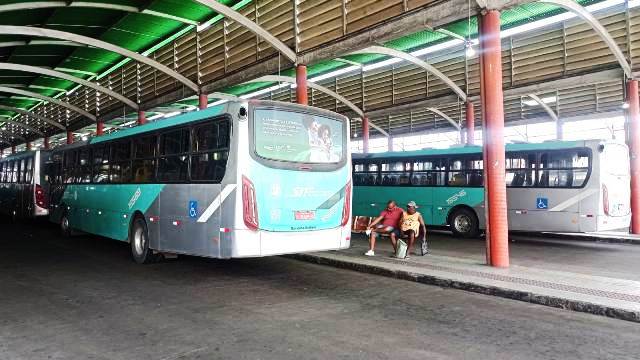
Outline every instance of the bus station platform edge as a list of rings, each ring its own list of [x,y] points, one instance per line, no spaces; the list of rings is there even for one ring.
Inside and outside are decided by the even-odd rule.
[[[473,259],[430,254],[426,256],[412,255],[410,259],[397,259],[391,256],[392,252],[390,246],[377,249],[375,258],[362,255],[367,248],[366,241],[353,239],[351,248],[345,250],[289,255],[289,257],[308,262],[426,284],[507,298],[536,304],[636,322],[640,322],[640,281],[626,279],[515,265],[507,269],[493,268]]]

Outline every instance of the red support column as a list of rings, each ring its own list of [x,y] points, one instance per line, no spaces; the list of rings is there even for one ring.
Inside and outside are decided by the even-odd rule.
[[[68,144],[72,144],[74,141],[74,136],[72,131],[67,131],[66,142]]]
[[[138,111],[138,114],[137,125],[143,125],[147,123],[147,121],[145,111]]]
[[[307,66],[299,63],[296,67],[296,94],[297,104],[308,105],[307,84]]]
[[[11,154],[15,154],[16,152],[16,147],[17,146],[13,145],[11,147]]]
[[[475,129],[474,106],[471,101],[467,101],[466,104],[465,117],[466,115],[466,145],[474,145]]]
[[[630,122],[629,127],[630,160],[631,182],[631,234],[640,234],[640,104],[638,90],[638,80],[629,80],[627,84],[627,101],[629,105],[628,110],[629,118]]]
[[[25,145],[26,151],[30,151],[32,148],[31,142],[27,141]]]
[[[45,136],[43,140],[43,145],[45,150],[51,149],[50,148],[49,137],[47,136]]]
[[[362,120],[363,135],[362,133],[363,141],[363,153],[366,153],[365,154],[369,152],[369,120],[367,117],[363,117]]]
[[[201,110],[207,109],[208,103],[208,99],[207,94],[202,93],[200,94],[199,95],[199,103],[198,107],[200,111]]]
[[[104,122],[102,121],[98,121],[97,124],[96,131],[96,135],[98,136],[102,136],[104,133]]]
[[[485,159],[484,166],[486,170],[485,185],[486,197],[485,208],[487,212],[487,226],[490,230],[489,236],[487,236],[489,265],[496,267],[509,267],[508,230],[505,173],[504,118],[502,81],[502,68],[500,30],[500,15],[498,11],[491,10],[482,15],[482,24],[480,38],[480,50],[482,58],[482,72],[483,119],[485,132],[483,136]]]

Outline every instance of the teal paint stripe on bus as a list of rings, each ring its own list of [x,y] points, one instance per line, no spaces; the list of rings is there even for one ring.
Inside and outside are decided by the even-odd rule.
[[[386,205],[387,201],[394,200],[401,208],[405,208],[408,201],[415,201],[419,207],[418,211],[422,214],[426,224],[431,225],[445,225],[450,211],[455,206],[463,205],[473,208],[481,206],[484,200],[484,189],[480,187],[403,187],[395,186],[391,187],[379,186],[355,186],[353,192],[353,215],[374,217],[379,215]]]
[[[119,240],[126,241],[128,237],[129,223],[132,215],[137,211],[145,214],[160,194],[165,185],[161,184],[111,184],[107,185],[91,184],[68,185],[63,196],[62,203],[69,208],[68,213],[71,226],[83,231]]]
[[[195,121],[222,114],[228,105],[223,104],[203,110],[190,112],[165,119],[160,121],[150,122],[146,124],[125,129],[109,134],[92,138],[89,143],[94,144],[138,134],[146,133],[176,125],[186,124]]]

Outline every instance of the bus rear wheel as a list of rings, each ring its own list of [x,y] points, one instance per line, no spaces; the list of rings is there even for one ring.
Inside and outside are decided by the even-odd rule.
[[[65,212],[62,216],[60,223],[60,230],[63,237],[71,237],[72,235],[72,231],[67,213]]]
[[[479,232],[479,223],[478,219],[476,215],[472,210],[465,208],[458,208],[450,215],[449,220],[449,225],[454,235],[465,238],[473,238],[478,236]]]
[[[129,240],[131,248],[132,257],[136,263],[143,264],[153,263],[159,261],[160,255],[153,252],[153,250],[149,248],[149,242],[148,229],[146,223],[142,217],[136,217],[132,223],[130,231]]]

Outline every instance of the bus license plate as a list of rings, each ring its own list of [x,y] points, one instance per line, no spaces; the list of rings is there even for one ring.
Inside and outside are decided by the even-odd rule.
[[[295,211],[295,220],[311,220],[315,219],[315,211]]]

